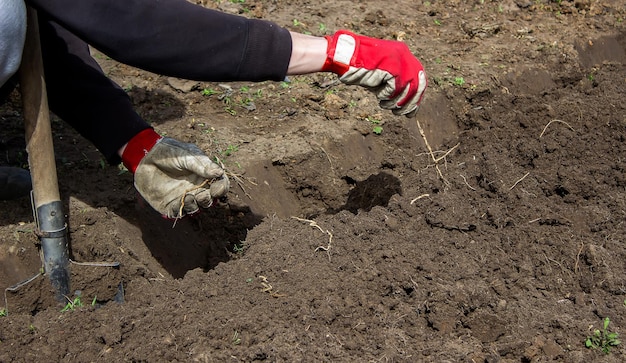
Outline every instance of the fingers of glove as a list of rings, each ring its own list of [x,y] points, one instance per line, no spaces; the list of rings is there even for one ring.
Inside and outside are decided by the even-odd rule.
[[[380,108],[387,109],[395,111],[402,108],[402,102],[405,100],[411,89],[410,85],[407,85],[402,91],[393,97],[390,97],[385,99],[379,97],[380,101]]]
[[[419,109],[419,106],[417,107],[413,110],[405,114],[405,115],[407,118],[411,118],[415,116],[417,113]]]
[[[187,193],[184,198],[184,201],[182,210],[181,212],[181,207],[182,195],[177,198],[173,200],[166,206],[166,210],[161,212],[169,218],[181,218],[187,215],[196,213],[200,210],[195,196],[191,193]]]
[[[425,72],[423,70],[418,73],[418,81],[419,81],[417,90],[415,94],[408,103],[414,103],[416,106],[418,108],[422,100],[423,96],[428,84],[428,80],[427,80]]]
[[[353,67],[342,76],[339,79],[344,83],[350,85],[358,85],[374,89],[378,89],[381,87],[389,87],[388,82],[394,78],[389,72],[378,69],[371,70],[363,68],[355,68]],[[389,94],[395,93],[395,89],[389,89]]]
[[[414,116],[421,102],[427,83],[424,72],[420,70],[419,77],[419,82],[416,91],[409,83],[400,94],[389,100],[382,100],[380,103],[381,108],[390,109],[397,115],[405,115],[408,117]]]
[[[196,146],[194,144],[184,143],[178,141],[170,138],[165,138],[153,148],[144,159],[149,159],[163,171],[178,174],[186,174],[189,172],[200,176],[207,179],[221,177],[224,173],[223,169],[215,163]]]
[[[189,171],[204,178],[209,179],[218,178],[224,176],[224,170],[218,165],[211,160],[208,156],[204,155],[197,156],[193,155],[185,155],[178,160],[180,163],[183,170]]]
[[[228,193],[229,187],[229,179],[225,176],[220,179],[213,182],[209,188],[200,188],[192,193],[195,195],[195,200],[197,204],[200,208],[208,208],[212,205],[214,200],[220,198],[224,196]]]
[[[195,199],[197,203],[198,206],[205,209],[211,207],[215,198],[218,198],[215,196],[211,194],[210,189],[201,189],[196,193],[195,194]]]
[[[230,184],[228,177],[225,174],[223,177],[214,181],[209,188],[211,196],[214,198],[220,198],[226,196],[229,190]]]

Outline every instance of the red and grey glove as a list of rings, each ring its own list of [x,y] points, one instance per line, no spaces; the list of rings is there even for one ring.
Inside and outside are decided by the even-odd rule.
[[[394,114],[412,116],[417,111],[427,85],[427,80],[422,64],[410,51],[406,44],[396,41],[375,39],[355,34],[346,30],[342,30],[328,37],[327,59],[321,71],[328,71],[338,74],[342,82],[346,84],[363,86],[372,90],[380,101],[380,106],[385,109],[391,109]]]
[[[186,215],[198,212],[200,208],[209,208],[215,199],[225,196],[229,189],[229,180],[222,168],[214,162],[195,145],[160,136],[152,129],[146,129],[134,136],[127,144],[122,156],[123,163],[134,175],[134,184],[136,188],[146,201],[156,210],[168,218],[180,218]]]

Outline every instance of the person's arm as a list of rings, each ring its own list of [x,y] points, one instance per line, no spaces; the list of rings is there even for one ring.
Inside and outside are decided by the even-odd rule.
[[[292,44],[292,51],[287,72],[288,75],[294,75],[314,73],[321,71],[327,57],[328,41],[324,38],[294,32],[290,32]]]
[[[115,164],[122,160],[124,164],[134,175],[136,189],[152,207],[163,215],[172,218],[179,218],[210,206],[215,199],[225,196],[229,188],[229,181],[221,167],[194,145],[163,137],[155,132],[134,110],[128,95],[116,84],[106,77],[96,62],[90,55],[87,44],[43,15],[40,19],[40,34],[42,42],[42,53],[51,110],[75,128],[79,133],[90,141],[103,153],[110,163]],[[125,152],[117,152],[123,147]]]
[[[250,19],[205,8],[183,0],[128,0],[122,1],[100,0],[27,0],[28,3],[86,42],[117,61],[159,74],[187,79],[203,81],[241,81],[283,80],[286,75],[291,53],[291,36],[287,30],[269,21]]]
[[[392,110],[395,114],[411,116],[417,111],[427,85],[427,80],[422,64],[410,51],[404,43],[398,41],[377,39],[355,34],[349,31],[341,30],[332,35],[323,38],[295,33],[291,32],[292,42],[292,52],[288,69],[288,74],[299,74],[323,71],[336,73],[344,83],[366,87],[375,93],[380,102],[380,107]]]
[[[117,164],[121,161],[118,150],[139,132],[150,127],[135,111],[127,93],[105,75],[96,61],[91,57],[88,45],[83,41],[59,25],[49,19],[45,13],[39,13],[39,22],[43,61],[46,80],[48,99],[51,110],[97,147],[111,164]]]

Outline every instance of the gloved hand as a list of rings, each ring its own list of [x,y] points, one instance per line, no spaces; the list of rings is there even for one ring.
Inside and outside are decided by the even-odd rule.
[[[385,109],[391,109],[395,115],[413,116],[418,108],[427,85],[427,81],[423,66],[404,43],[397,41],[375,39],[355,34],[345,30],[341,30],[331,36],[326,37],[328,42],[327,59],[321,71],[328,71],[338,74],[342,82],[346,84],[363,86],[372,90],[380,101],[380,106]]]
[[[163,138],[152,129],[145,129],[129,141],[122,155],[122,161],[129,171],[134,172],[134,183],[137,190],[153,208],[168,218],[180,218],[186,215],[198,212],[200,208],[209,208],[215,199],[225,196],[229,189],[229,180],[222,168],[214,162],[195,145],[178,141],[170,138]]]

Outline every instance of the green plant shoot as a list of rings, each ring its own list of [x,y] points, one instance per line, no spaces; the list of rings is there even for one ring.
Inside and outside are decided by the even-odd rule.
[[[596,349],[600,348],[604,354],[609,354],[612,347],[619,345],[621,342],[618,338],[618,333],[608,331],[608,327],[610,323],[610,320],[607,316],[603,321],[603,326],[602,330],[598,329],[595,329],[592,336],[588,337],[585,341],[585,347],[592,349]]]

